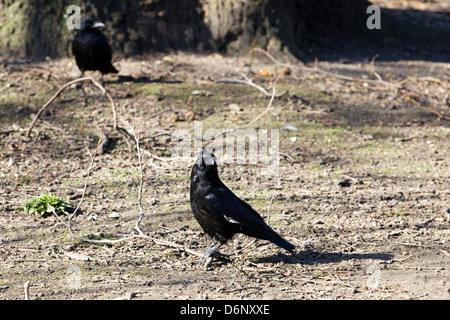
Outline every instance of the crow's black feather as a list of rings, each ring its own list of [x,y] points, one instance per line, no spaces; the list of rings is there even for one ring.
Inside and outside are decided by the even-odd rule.
[[[75,57],[76,63],[83,75],[85,70],[99,71],[103,74],[112,73],[116,73],[119,71],[111,64],[112,55],[112,51],[106,37],[98,28],[105,25],[96,21],[95,19],[89,17],[81,19],[81,29],[77,30],[77,33],[72,40],[72,51]]]
[[[266,224],[260,214],[254,210],[251,206],[239,198],[227,187],[223,183],[219,178],[215,158],[213,154],[203,152],[198,158],[191,171],[190,202],[194,216],[206,234],[208,234],[218,245],[216,249],[233,237],[237,233],[241,233],[253,237],[270,241],[280,247],[290,252],[294,252],[295,246],[284,239],[270,227]],[[215,250],[207,250],[204,259],[210,256]]]

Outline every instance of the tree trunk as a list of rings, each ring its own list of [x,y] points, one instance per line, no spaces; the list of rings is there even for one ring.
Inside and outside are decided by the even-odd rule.
[[[346,35],[350,40],[354,37],[362,37],[369,41],[395,36],[414,39],[419,34],[406,21],[399,22],[384,13],[383,18],[382,30],[368,32],[366,25],[367,15],[366,10],[371,3],[365,0],[166,0],[128,0],[120,1],[98,0],[3,0],[0,4],[0,55],[7,58],[19,57],[37,59],[70,55],[70,40],[74,34],[74,30],[68,30],[64,16],[68,6],[74,4],[80,6],[82,16],[90,15],[98,18],[106,24],[105,33],[109,39],[115,53],[122,53],[126,56],[173,50],[189,50],[197,52],[218,52],[232,54],[245,54],[253,47],[259,47],[302,59],[308,54],[308,48],[312,45],[332,46],[336,39]],[[420,41],[428,41],[427,32],[423,32]]]

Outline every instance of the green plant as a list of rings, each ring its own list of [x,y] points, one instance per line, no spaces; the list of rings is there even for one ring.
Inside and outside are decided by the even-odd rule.
[[[63,214],[69,215],[69,211],[73,210],[73,206],[57,196],[46,193],[26,201],[20,208],[22,210],[29,213],[39,215],[43,217],[54,213],[58,215]]]

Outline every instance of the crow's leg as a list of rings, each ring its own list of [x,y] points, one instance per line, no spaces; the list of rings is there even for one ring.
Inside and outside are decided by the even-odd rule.
[[[223,243],[214,241],[208,248],[205,253],[203,257],[200,260],[201,263],[207,262],[205,264],[205,266],[208,266],[211,261],[209,260],[210,256],[222,246],[222,244]]]
[[[77,90],[78,89],[81,89],[82,87],[82,82],[78,82],[76,85]],[[84,74],[84,70],[81,70],[81,74],[79,78],[83,78]]]
[[[80,82],[81,89],[83,93],[84,99],[84,107],[87,107],[88,105],[88,95],[86,91],[85,90],[85,86],[83,86],[83,82]],[[84,75],[84,72],[83,70],[81,77],[81,79]]]
[[[101,73],[101,78],[100,83],[104,88],[104,84],[103,73]]]

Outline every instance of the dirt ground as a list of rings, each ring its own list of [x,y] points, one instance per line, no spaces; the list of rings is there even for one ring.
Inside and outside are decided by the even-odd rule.
[[[180,247],[165,246],[142,237],[109,244],[95,244],[75,239],[55,216],[41,218],[18,210],[25,201],[46,192],[57,195],[76,206],[80,201],[88,167],[97,144],[100,124],[110,141],[106,150],[97,156],[78,215],[72,219],[72,230],[76,235],[91,239],[117,239],[131,235],[139,215],[138,198],[140,175],[134,144],[113,129],[110,103],[92,83],[66,89],[39,118],[30,138],[24,132],[42,105],[65,83],[79,76],[79,72],[72,59],[50,60],[42,64],[5,64],[0,70],[0,299],[24,299],[24,284],[28,282],[30,299],[389,299],[450,299],[450,121],[438,117],[450,116],[449,97],[450,63],[411,60],[375,61],[375,70],[384,80],[401,86],[377,84],[366,80],[376,80],[369,67],[373,54],[364,59],[317,63],[322,70],[363,80],[343,80],[329,74],[292,69],[290,73],[261,55],[239,58],[179,53],[115,61],[120,75],[105,76],[106,86],[116,103],[119,125],[127,129],[127,122],[139,133],[142,144],[150,140],[142,159],[144,176],[142,200],[145,214],[140,226],[147,236],[175,243]],[[217,80],[243,79],[241,73],[269,91],[274,78],[281,74],[276,84],[278,94],[270,111],[251,126],[256,129],[279,129],[280,163],[276,175],[261,175],[262,165],[220,164],[219,176],[233,191],[259,211],[273,228],[297,247],[296,254],[290,255],[270,243],[238,235],[221,249],[222,256],[205,269],[187,249],[202,253],[210,243],[189,211],[189,166],[175,166],[170,156],[176,143],[170,135],[177,129],[193,129],[194,120],[201,121],[204,130],[235,128],[249,123],[266,109],[270,98],[251,86]]]

